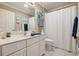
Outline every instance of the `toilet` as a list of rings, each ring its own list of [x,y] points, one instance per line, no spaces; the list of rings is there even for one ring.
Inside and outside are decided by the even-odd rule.
[[[53,40],[48,38],[45,39],[46,45],[47,46],[45,46],[47,51],[52,51],[53,49]]]

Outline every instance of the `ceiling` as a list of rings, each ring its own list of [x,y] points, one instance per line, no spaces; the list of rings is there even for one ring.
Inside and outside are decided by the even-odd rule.
[[[32,15],[34,14],[34,9],[31,7],[26,7],[28,8],[24,7],[25,2],[1,2],[1,4],[6,5],[6,6],[14,8],[27,14]],[[35,2],[38,4],[42,7],[46,9],[48,11],[52,9],[53,9],[63,6],[74,3],[76,2]]]
[[[49,10],[61,7],[61,6],[65,6],[66,5],[76,3],[74,2],[42,2],[44,3],[40,2],[42,3],[39,2],[38,4],[42,5],[48,10]]]

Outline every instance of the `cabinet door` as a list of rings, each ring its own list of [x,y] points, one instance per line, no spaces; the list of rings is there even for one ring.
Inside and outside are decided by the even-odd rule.
[[[40,37],[38,36],[39,37],[34,37],[31,39],[27,40],[27,46],[30,46],[38,42],[39,40],[40,42]]]
[[[40,46],[39,50],[40,48],[39,52],[40,50],[40,55],[46,54],[45,53],[45,40],[43,40],[45,39],[41,40],[39,44]]]
[[[9,56],[26,56],[26,48],[25,48],[21,50],[16,52],[17,53],[15,53]]]
[[[17,51],[25,47],[26,47],[26,41],[25,40],[23,41],[17,42],[6,45],[2,46],[2,55],[4,56],[9,55],[15,52],[16,51]]]
[[[27,56],[39,56],[39,43],[38,42],[28,47],[27,48]]]

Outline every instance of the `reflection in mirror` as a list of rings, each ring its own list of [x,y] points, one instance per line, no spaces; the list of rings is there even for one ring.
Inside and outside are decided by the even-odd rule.
[[[12,34],[10,35],[15,34],[19,33],[17,34],[24,33],[24,24],[28,24],[28,16],[26,14],[16,11],[17,12],[7,10],[5,9],[1,9],[0,7],[0,36],[6,36],[7,33],[11,33]]]
[[[0,31],[3,32],[10,32],[15,30],[15,13],[2,9],[0,9]]]
[[[7,31],[5,32],[17,31],[24,31],[24,24],[28,24],[28,19],[27,15],[22,14],[17,12],[17,13],[3,9],[0,9],[0,31],[4,31],[2,32]]]

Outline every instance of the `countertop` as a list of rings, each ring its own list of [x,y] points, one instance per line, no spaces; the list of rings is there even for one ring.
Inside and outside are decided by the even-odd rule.
[[[20,35],[15,35],[8,38],[2,39],[0,39],[0,46],[1,46],[11,43],[23,40],[25,40],[29,39],[40,36],[42,35],[30,36],[26,36],[22,35],[24,36]]]

